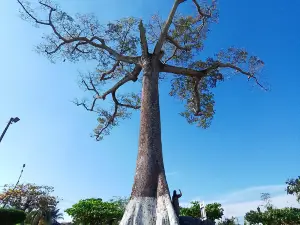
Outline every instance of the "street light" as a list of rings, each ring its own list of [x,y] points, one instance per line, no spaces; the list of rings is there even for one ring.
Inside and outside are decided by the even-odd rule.
[[[21,120],[17,117],[13,118],[10,118],[10,119],[4,130],[1,135],[0,139],[0,143],[1,142],[5,134],[9,127],[12,123],[16,123]]]

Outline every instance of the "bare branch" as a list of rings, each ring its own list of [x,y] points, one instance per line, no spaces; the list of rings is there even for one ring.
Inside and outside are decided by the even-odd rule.
[[[168,32],[173,20],[175,14],[179,5],[185,1],[187,0],[175,0],[175,1],[172,8],[170,13],[164,26],[159,38],[158,42],[157,42],[154,50],[154,54],[159,54],[165,41],[167,37]]]
[[[142,54],[145,58],[148,54],[148,46],[146,37],[146,33],[145,28],[141,19],[139,24],[140,36],[141,45],[142,53]]]

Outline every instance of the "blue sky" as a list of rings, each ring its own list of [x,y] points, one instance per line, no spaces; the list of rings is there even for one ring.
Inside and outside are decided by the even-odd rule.
[[[235,77],[220,85],[216,92],[216,114],[211,127],[206,131],[189,125],[178,114],[184,106],[168,96],[169,85],[165,84],[161,85],[161,100],[162,134],[164,158],[169,184],[171,190],[180,188],[183,192],[183,202],[201,198],[205,201],[227,199],[227,205],[236,200],[234,193],[244,191],[248,193],[241,201],[246,202],[257,200],[262,189],[279,195],[278,188],[285,189],[282,186],[287,178],[299,175],[300,137],[300,91],[299,86],[300,78],[297,64],[299,60],[300,44],[300,34],[297,19],[300,12],[300,2],[295,0],[285,4],[280,1],[241,1],[228,0],[220,3],[220,22],[213,26],[203,52],[199,53],[206,57],[232,45],[248,48],[249,52],[259,56],[265,61],[265,67],[261,74],[262,80],[270,85],[271,91],[265,92],[247,82],[243,77]],[[124,121],[112,131],[111,135],[101,142],[94,141],[89,135],[97,124],[96,116],[74,105],[71,101],[76,97],[80,98],[85,95],[77,86],[77,70],[92,69],[85,63],[72,64],[59,62],[53,65],[45,58],[35,53],[34,48],[41,40],[41,35],[45,30],[35,28],[18,17],[18,6],[16,1],[5,1],[0,8],[0,24],[2,31],[0,38],[1,55],[0,98],[2,106],[0,112],[0,126],[4,128],[10,117],[17,116],[22,120],[11,126],[0,147],[0,185],[16,182],[23,163],[27,164],[21,181],[54,186],[56,194],[64,199],[61,204],[62,209],[70,206],[81,198],[100,197],[107,199],[113,196],[129,196],[134,174],[137,149],[139,125],[139,113],[134,114],[131,120]],[[171,6],[172,0],[160,1],[122,0],[100,1],[66,0],[61,2],[62,8],[71,14],[78,12],[86,13],[95,12],[102,23],[127,16],[146,18],[158,11],[165,17]],[[190,0],[180,10],[191,10]],[[247,191],[251,190],[251,195]]]

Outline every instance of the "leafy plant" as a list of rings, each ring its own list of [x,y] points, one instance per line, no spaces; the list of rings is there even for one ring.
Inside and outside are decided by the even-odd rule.
[[[222,218],[224,209],[223,209],[221,204],[219,203],[210,203],[212,204],[208,204],[205,206],[206,216],[207,218],[213,221]],[[183,216],[190,216],[195,218],[199,218],[201,217],[200,208],[200,203],[197,201],[192,201],[190,207],[181,207],[180,214]]]
[[[124,211],[122,207],[116,202],[108,201],[110,202],[105,202],[100,199],[91,198],[89,199],[81,200],[70,208],[65,210],[66,213],[70,215],[75,223],[91,224],[112,223],[113,221],[121,219],[122,216]]]
[[[26,216],[25,212],[24,211],[10,208],[8,209],[4,208],[0,208],[0,219],[1,225],[13,225],[18,223],[22,223],[25,220]]]
[[[261,223],[265,225],[283,225],[281,224],[288,225],[299,225],[300,223],[300,209],[298,208],[286,207],[287,208],[278,209],[274,208],[270,208],[263,212],[259,211],[255,211],[251,210],[250,212],[246,213],[245,218],[246,221],[253,225]]]
[[[293,179],[288,179],[286,182],[287,186],[288,185],[286,189],[287,193],[288,194],[297,196],[296,197],[298,202],[300,202],[300,176],[297,177],[299,178]]]
[[[213,221],[220,219],[221,219],[224,214],[224,209],[223,209],[221,204],[219,203],[214,203],[210,204],[207,204],[205,208],[206,212],[206,214],[207,218]]]

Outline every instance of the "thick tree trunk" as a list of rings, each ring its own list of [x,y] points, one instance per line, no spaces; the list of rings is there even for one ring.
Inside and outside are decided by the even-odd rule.
[[[179,223],[171,202],[168,186],[166,179],[162,151],[160,115],[158,81],[159,75],[158,66],[153,59],[154,62],[149,62],[144,66],[143,71],[141,114],[140,129],[138,154],[136,166],[136,172],[130,200],[126,208],[126,210],[119,225],[178,225]]]

